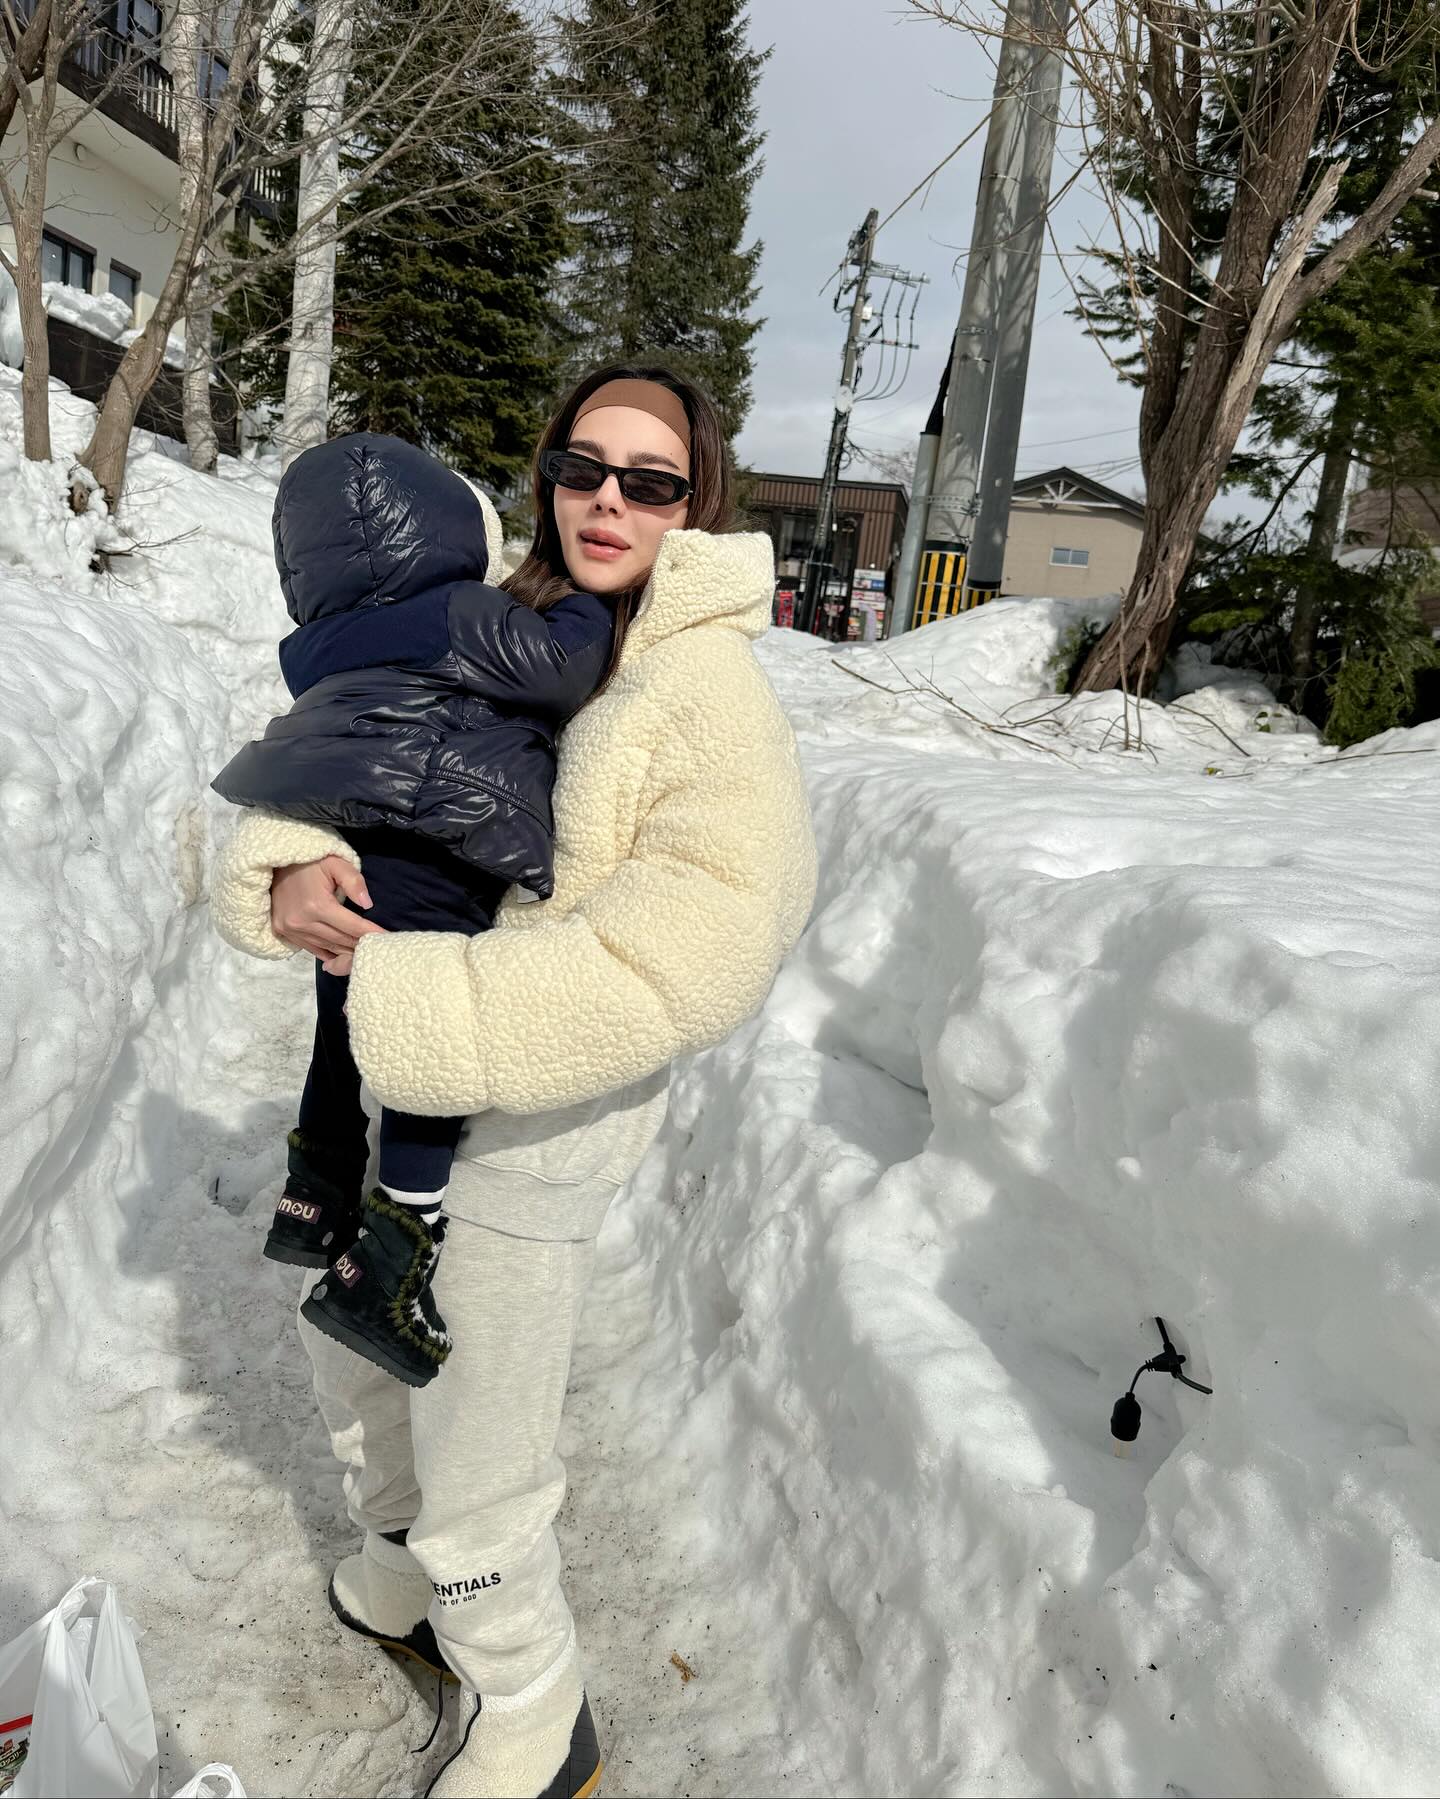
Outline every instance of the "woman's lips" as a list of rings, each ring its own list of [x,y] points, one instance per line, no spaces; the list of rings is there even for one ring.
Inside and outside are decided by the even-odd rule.
[[[588,537],[581,537],[580,544],[582,552],[587,558],[611,563],[626,553],[628,546]]]

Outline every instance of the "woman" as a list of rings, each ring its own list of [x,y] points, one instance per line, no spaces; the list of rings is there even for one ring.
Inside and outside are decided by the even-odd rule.
[[[670,1059],[723,1039],[761,1003],[814,898],[815,851],[793,737],[750,645],[768,626],[774,569],[765,537],[731,532],[732,496],[722,431],[706,396],[661,368],[597,370],[570,394],[541,439],[535,469],[537,528],[530,553],[507,585],[517,600],[540,607],[575,589],[618,596],[609,678],[563,734],[555,796],[554,896],[535,905],[506,900],[495,930],[477,937],[377,931],[352,907],[365,899],[360,859],[328,828],[247,812],[220,862],[213,901],[218,926],[236,946],[266,957],[306,950],[349,981],[352,1052],[377,1102],[414,1114],[470,1116],[448,1192],[453,1225],[435,1289],[457,1344],[439,1379],[412,1391],[301,1323],[320,1401],[364,1548],[335,1570],[330,1599],[345,1624],[457,1672],[465,1689],[462,1744],[433,1789],[444,1796],[593,1792],[600,1766],[552,1524],[565,1488],[556,1443],[576,1322],[606,1207],[637,1166],[664,1118]]]

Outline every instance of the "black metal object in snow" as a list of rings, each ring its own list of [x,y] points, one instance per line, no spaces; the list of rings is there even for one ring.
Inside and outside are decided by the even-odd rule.
[[[1211,1396],[1213,1389],[1184,1375],[1183,1368],[1188,1358],[1176,1349],[1170,1338],[1163,1319],[1157,1316],[1155,1322],[1160,1333],[1163,1346],[1161,1354],[1147,1361],[1138,1369],[1129,1389],[1116,1403],[1112,1411],[1111,1431],[1116,1453],[1125,1454],[1138,1436],[1142,1416],[1140,1404],[1135,1395],[1135,1387],[1141,1375],[1147,1372],[1165,1373],[1196,1391]]]

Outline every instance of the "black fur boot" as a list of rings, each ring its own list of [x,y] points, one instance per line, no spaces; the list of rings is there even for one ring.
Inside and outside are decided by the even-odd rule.
[[[288,1136],[288,1178],[262,1251],[268,1259],[301,1267],[326,1267],[354,1243],[360,1227],[360,1194],[365,1166],[347,1168],[341,1158],[292,1129]]]
[[[302,1304],[301,1315],[318,1330],[412,1386],[423,1386],[432,1380],[451,1350],[450,1336],[434,1305],[430,1284],[443,1242],[446,1221],[442,1217],[431,1230],[414,1212],[391,1201],[378,1188],[365,1199],[359,1237],[352,1248],[339,1256]]]

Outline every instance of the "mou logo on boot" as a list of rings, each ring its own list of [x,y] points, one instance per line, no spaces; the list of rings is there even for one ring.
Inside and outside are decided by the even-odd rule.
[[[353,1287],[361,1277],[362,1270],[352,1259],[348,1252],[340,1254],[333,1265],[332,1272],[341,1279],[347,1288]]]
[[[286,1193],[280,1199],[277,1206],[277,1213],[295,1218],[308,1224],[317,1220],[320,1215],[320,1207],[317,1203],[304,1201]]]
[[[487,1575],[466,1578],[444,1583],[431,1581],[432,1587],[442,1607],[456,1606],[465,1603],[482,1592],[502,1584],[502,1578],[499,1572],[493,1571]]]

